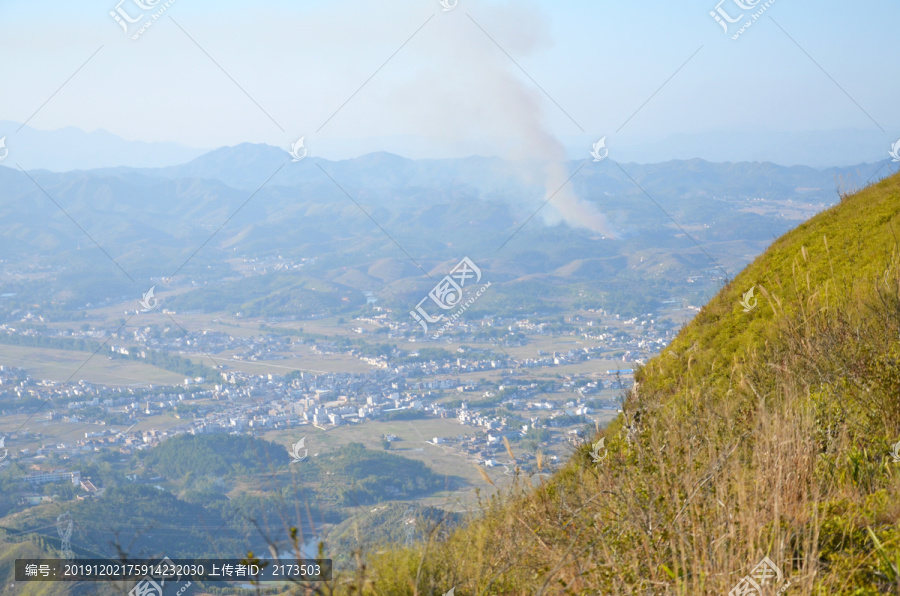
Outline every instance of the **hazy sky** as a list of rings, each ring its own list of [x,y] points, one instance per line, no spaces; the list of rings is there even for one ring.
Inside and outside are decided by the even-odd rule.
[[[0,118],[44,130],[72,126],[87,130],[104,129],[129,140],[170,141],[205,149],[248,141],[287,147],[304,134],[310,153],[330,157],[349,157],[376,150],[390,150],[414,157],[462,156],[475,153],[520,156],[563,150],[571,155],[606,134],[610,151],[630,146],[633,157],[664,158],[682,151],[701,153],[719,143],[751,146],[760,158],[792,138],[804,153],[883,159],[900,133],[900,61],[896,60],[900,2],[879,0],[865,3],[776,1],[735,41],[738,23],[726,34],[710,14],[718,0],[615,2],[610,0],[507,2],[460,0],[455,8],[444,12],[438,0],[253,2],[177,0],[136,41],[137,22],[125,32],[109,13],[118,7],[113,0],[70,3],[8,0],[0,4],[0,31],[5,59],[0,62]],[[725,0],[720,6],[725,15],[747,19],[765,5],[765,0]],[[165,0],[126,0],[118,5],[127,16],[149,15],[165,6]],[[784,133],[826,133],[788,136]]]

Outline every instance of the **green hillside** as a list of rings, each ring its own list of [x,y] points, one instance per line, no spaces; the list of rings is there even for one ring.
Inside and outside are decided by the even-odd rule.
[[[517,488],[497,495],[487,483],[483,489],[480,514],[445,540],[432,540],[415,548],[363,553],[365,565],[339,585],[341,591],[370,594],[479,594],[726,594],[766,556],[783,575],[766,593],[815,594],[900,594],[900,504],[897,500],[900,468],[889,452],[900,436],[900,175],[896,175],[851,196],[782,237],[718,293],[662,354],[637,371],[637,384],[618,419],[605,430],[600,462],[594,463],[587,444],[550,479],[521,478]]]
[[[87,582],[79,584],[68,582],[15,582],[15,560],[29,558],[57,558],[62,556],[59,550],[60,542],[55,536],[33,534],[25,535],[9,528],[0,528],[0,595],[13,594],[20,596],[111,596],[123,593],[123,585],[103,582]],[[77,556],[100,556],[91,551],[78,551]]]
[[[170,479],[196,478],[209,476],[218,477],[229,475],[244,474],[262,469],[271,469],[288,464],[290,459],[282,447],[274,443],[249,436],[217,434],[195,435],[185,434],[173,437],[153,449],[138,453],[137,457],[145,467],[147,475],[157,474]]]
[[[324,539],[326,552],[333,555],[335,567],[340,568],[351,562],[354,554],[361,550],[378,550],[392,544],[404,544],[421,540],[434,533],[443,536],[459,523],[460,515],[432,507],[417,507],[404,502],[390,501],[361,511],[329,529]]]
[[[435,473],[425,463],[394,454],[367,449],[360,443],[351,442],[337,450],[314,460],[303,473],[306,478],[319,481],[317,491],[324,502],[331,502],[346,506],[357,506],[377,503],[395,498],[412,498],[433,493],[446,487],[447,479]]]
[[[67,509],[78,529],[79,541],[73,541],[73,550],[79,558],[97,558],[108,557],[120,550],[133,558],[152,557],[164,552],[172,558],[213,556],[214,552],[225,552],[238,549],[240,537],[227,522],[225,515],[215,508],[184,501],[169,493],[149,485],[126,485],[108,488],[100,499],[88,499],[72,503]],[[55,527],[60,508],[58,504],[48,503],[3,519],[12,534],[40,536],[54,547],[59,544]]]

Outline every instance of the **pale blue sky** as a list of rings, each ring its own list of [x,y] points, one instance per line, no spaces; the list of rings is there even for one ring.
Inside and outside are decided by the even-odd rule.
[[[129,140],[166,141],[207,148],[249,141],[286,146],[304,134],[311,154],[346,158],[382,148],[415,157],[461,156],[475,153],[514,156],[557,151],[550,139],[557,139],[571,156],[604,134],[621,157],[645,161],[722,151],[713,147],[732,138],[756,159],[784,150],[785,133],[822,133],[796,136],[797,155],[834,154],[834,162],[883,158],[900,133],[900,62],[896,59],[900,4],[895,1],[798,3],[776,0],[738,40],[731,40],[709,14],[718,0],[622,2],[496,2],[460,0],[453,10],[443,12],[438,0],[249,2],[178,0],[135,42],[109,16],[118,0],[55,4],[16,0],[0,4],[0,37],[6,50],[0,68],[4,91],[0,100],[0,120],[23,122],[39,109],[28,125],[45,131],[72,125],[85,130],[104,129]],[[625,125],[626,120],[681,66],[681,70]],[[133,0],[120,6],[130,16],[142,13]],[[234,83],[189,39],[188,34],[233,78]],[[743,12],[730,0],[721,5],[730,16]],[[526,75],[486,36],[485,31],[525,70]],[[380,66],[412,35],[413,39],[373,76]],[[71,80],[47,102],[48,97],[71,75]]]

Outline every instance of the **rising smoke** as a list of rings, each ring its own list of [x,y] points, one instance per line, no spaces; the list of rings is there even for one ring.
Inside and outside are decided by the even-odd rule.
[[[522,204],[523,210],[528,212],[549,197],[554,197],[540,212],[547,223],[562,221],[573,227],[584,228],[608,236],[614,236],[611,225],[595,205],[578,196],[572,183],[565,183],[574,170],[568,163],[565,148],[548,128],[544,110],[558,109],[522,73],[504,51],[527,70],[526,57],[547,42],[547,25],[536,8],[518,2],[501,6],[480,3],[468,14],[463,6],[438,16],[410,45],[409,51],[426,64],[417,66],[399,90],[390,95],[390,101],[401,107],[397,126],[408,130],[413,121],[416,134],[426,136],[433,143],[457,152],[462,148],[476,148],[473,152],[497,155],[517,162],[522,180],[542,188],[542,199],[536,204]],[[479,25],[501,46],[502,50],[482,31]]]

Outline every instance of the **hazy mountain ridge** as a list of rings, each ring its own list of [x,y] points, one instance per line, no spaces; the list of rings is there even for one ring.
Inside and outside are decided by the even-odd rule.
[[[685,133],[671,134],[666,137],[615,145],[613,151],[623,163],[661,163],[672,159],[683,160],[698,157],[712,161],[753,162],[763,159],[779,164],[805,164],[815,168],[831,168],[836,164],[877,162],[884,139],[878,130],[829,130],[780,132],[774,131]],[[103,129],[88,131],[73,127],[45,130],[11,121],[0,121],[0,137],[7,136],[8,146],[17,162],[27,169],[48,169],[56,172],[122,167],[141,169],[180,166],[211,151],[173,142],[149,142],[129,140]],[[433,151],[433,142],[418,137],[410,136],[402,140],[394,137],[345,139],[340,150],[335,142],[326,143],[329,153],[337,149],[346,154],[346,147],[372,151],[381,146],[405,155]],[[578,160],[585,146],[584,136],[563,135],[559,140],[564,144],[571,159]],[[313,155],[318,153],[317,142],[310,140],[305,143]]]
[[[210,283],[236,274],[225,259],[282,257],[303,264],[304,274],[360,290],[385,290],[382,298],[406,301],[429,281],[398,245],[420,266],[437,276],[437,266],[467,256],[482,264],[496,283],[547,275],[550,281],[579,280],[596,285],[634,273],[676,280],[715,269],[719,278],[743,265],[792,222],[782,214],[796,201],[795,222],[835,200],[834,176],[845,176],[855,168],[787,168],[764,163],[715,164],[701,160],[673,161],[651,165],[570,162],[570,170],[582,167],[571,183],[576,192],[608,217],[617,237],[611,238],[561,224],[545,225],[541,217],[554,212],[539,181],[529,178],[526,167],[494,158],[411,160],[383,152],[337,162],[310,157],[294,164],[286,151],[266,145],[246,144],[214,150],[183,165],[153,169],[118,168],[58,173],[43,171],[28,172],[35,182],[16,170],[0,167],[0,187],[5,188],[0,206],[0,246],[7,258],[57,269],[56,281],[11,289],[55,295],[64,287],[70,306],[119,298],[135,291],[133,284],[94,245],[94,241],[143,286],[181,269],[182,282]],[[386,261],[405,262],[402,277],[371,275],[371,268]],[[694,247],[694,240],[703,243],[712,260]],[[864,175],[878,167],[866,164]]]
[[[166,166],[185,162],[203,154],[207,150],[189,147],[173,142],[155,142],[131,141],[102,129],[89,132],[73,127],[67,127],[54,130],[42,130],[10,121],[0,121],[0,137],[6,137],[6,145],[9,151],[9,160],[28,170],[33,168],[50,169],[56,172],[97,168],[99,164],[142,164],[150,166]]]
[[[295,186],[305,183],[317,183],[321,174],[318,170],[296,167],[307,162],[317,163],[343,183],[375,189],[386,188],[445,187],[459,185],[487,192],[526,186],[521,177],[529,172],[527,161],[521,165],[495,157],[472,156],[467,158],[415,160],[384,152],[372,153],[356,158],[336,161],[310,156],[295,164],[287,150],[263,144],[245,143],[217,149],[181,165],[157,168],[107,168],[94,171],[100,174],[129,175],[135,174],[166,178],[198,178],[218,180],[237,188],[255,189],[282,165],[295,166],[280,172],[273,180],[275,185]],[[881,176],[890,172],[882,170],[891,160],[838,167],[816,168],[805,166],[783,166],[768,162],[713,162],[695,158],[647,164],[624,162],[619,165],[650,192],[666,188],[674,182],[682,190],[692,189],[699,194],[706,192],[726,196],[731,192],[756,193],[778,189],[819,188],[830,194],[834,188],[834,176],[858,171],[867,178],[882,168]],[[633,183],[617,169],[604,167],[616,158],[612,154],[607,163],[583,168],[574,180],[574,184],[601,181],[610,185],[609,191],[633,190]],[[566,163],[571,172],[584,162],[573,159]]]

